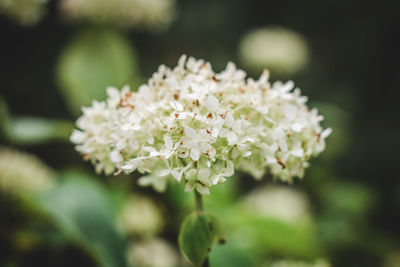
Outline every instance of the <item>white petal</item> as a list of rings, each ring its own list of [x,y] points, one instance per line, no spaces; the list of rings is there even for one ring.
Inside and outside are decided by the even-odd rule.
[[[182,55],[179,59],[178,61],[178,65],[180,68],[184,68],[186,61],[187,57],[186,55]]]
[[[252,152],[250,151],[246,151],[243,155],[243,157],[248,157],[252,155]]]
[[[232,129],[237,133],[241,133],[242,131],[242,122],[239,120],[237,120],[233,125]]]
[[[147,142],[152,145],[154,144],[154,137],[150,135],[147,137]]]
[[[170,136],[168,135],[164,135],[164,143],[166,148],[168,149],[172,149],[173,147],[173,142]]]
[[[211,170],[208,168],[202,168],[204,169],[200,169],[198,172],[198,179],[202,181],[208,179],[211,174]]]
[[[226,137],[229,145],[232,145],[236,144],[236,143],[238,139],[236,135],[233,131],[230,131],[228,132]]]
[[[288,150],[288,146],[286,142],[282,140],[278,141],[278,143],[279,147],[282,152],[287,152]]]
[[[226,137],[229,132],[230,132],[229,129],[226,128],[222,128],[219,133],[219,136],[222,137]]]
[[[110,158],[111,162],[115,163],[119,163],[123,161],[123,158],[121,154],[120,155],[120,151],[116,150],[112,151],[110,154]]]
[[[195,180],[197,179],[196,174],[197,176],[197,170],[195,169],[191,169],[187,171],[185,175],[186,179],[189,180]]]
[[[280,87],[280,91],[284,92],[288,92],[293,89],[294,85],[294,82],[292,81],[288,81]]]
[[[135,131],[137,131],[141,129],[142,127],[138,124],[135,125],[130,128]]]
[[[119,98],[120,94],[119,96],[119,90],[117,88],[113,87],[107,87],[106,92],[107,92],[107,96],[111,98]]]
[[[86,137],[86,134],[83,132],[79,130],[77,130],[75,129],[72,133],[71,137],[70,138],[71,142],[76,144],[80,144],[84,142]]]
[[[121,126],[121,131],[127,131],[131,130],[132,127],[131,124],[127,123]]]
[[[234,119],[232,115],[230,114],[232,113],[227,113],[224,125],[228,127],[229,128],[231,128],[232,127],[234,123]]]
[[[121,169],[124,171],[134,171],[137,167],[138,164],[126,164],[122,166],[121,165]]]
[[[154,189],[158,192],[164,192],[166,190],[167,184],[167,180],[164,178],[156,177],[158,178],[153,180],[155,181],[152,181],[152,185]]]
[[[144,151],[152,153],[157,152],[157,151],[154,147],[146,146],[142,148]]]
[[[153,151],[155,152],[150,152],[149,156],[151,157],[155,157],[160,155],[161,153],[157,151]]]
[[[302,124],[295,122],[297,123],[295,123],[291,126],[292,130],[296,132],[300,132],[304,127]]]
[[[185,187],[185,192],[192,192],[194,188],[193,185],[192,185],[189,183],[187,183]]]
[[[200,194],[209,195],[210,192],[208,187],[206,187],[200,184],[196,184],[196,189]]]
[[[224,176],[229,177],[233,175],[234,173],[234,165],[232,161],[230,160],[229,159],[226,163],[227,165],[225,169],[223,171]]]
[[[287,119],[292,120],[297,116],[297,108],[293,105],[289,104],[285,104],[283,108],[283,110],[284,114]]]
[[[190,156],[192,160],[196,161],[199,160],[200,156],[200,151],[196,148],[192,148],[190,152]]]
[[[295,148],[297,149],[293,149],[290,153],[294,156],[298,157],[302,157],[304,153],[304,152],[302,148]]]
[[[119,150],[121,150],[125,148],[126,146],[126,140],[122,139],[123,140],[118,141],[116,145],[116,149]]]
[[[184,127],[184,131],[186,136],[193,138],[196,138],[197,134],[196,131],[189,127]]]
[[[324,139],[329,136],[332,132],[332,129],[330,128],[328,128],[324,130],[321,134],[321,138]]]
[[[212,95],[211,95],[209,96],[208,96],[205,104],[207,109],[212,112],[215,111],[217,111],[219,107],[219,102],[217,98]]]
[[[170,174],[170,170],[168,169],[163,169],[165,170],[161,170],[159,174],[161,177],[166,176]]]
[[[170,103],[171,107],[180,112],[183,111],[183,107],[182,104],[181,104],[178,102],[174,100],[173,99]]]
[[[182,172],[180,172],[176,170],[172,170],[171,173],[172,177],[173,176],[179,183],[182,177]]]
[[[275,164],[277,161],[278,160],[274,157],[268,156],[266,158],[267,163],[271,164]]]

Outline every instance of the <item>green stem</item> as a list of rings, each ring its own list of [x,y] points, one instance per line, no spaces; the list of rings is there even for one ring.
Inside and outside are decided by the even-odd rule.
[[[197,190],[194,190],[195,194],[195,205],[196,211],[203,211],[203,207],[202,196]],[[206,257],[202,266],[203,267],[209,267],[209,261],[208,257]]]
[[[196,190],[195,191],[195,199],[196,207],[196,211],[203,211],[202,195]]]

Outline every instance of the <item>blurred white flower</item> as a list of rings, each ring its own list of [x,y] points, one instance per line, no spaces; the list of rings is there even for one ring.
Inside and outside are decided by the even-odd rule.
[[[386,254],[384,261],[383,267],[399,267],[400,265],[400,250],[396,250],[398,251],[392,251]]]
[[[329,262],[323,259],[318,259],[313,262],[309,262],[293,260],[281,260],[275,261],[271,263],[268,263],[263,266],[268,267],[330,267],[331,265]]]
[[[119,221],[123,229],[126,233],[147,237],[156,235],[162,230],[163,224],[163,219],[161,211],[157,205],[148,197],[136,195],[127,199],[122,208]]]
[[[268,68],[274,73],[284,75],[291,74],[300,70],[305,66],[309,58],[309,52],[307,44],[303,36],[295,32],[288,29],[278,27],[256,28],[245,35],[240,42],[240,49],[239,51],[241,60],[246,66],[255,70],[262,68]]]
[[[289,187],[280,185],[269,185],[262,188],[256,189],[248,195],[247,195],[243,201],[244,207],[262,216],[271,217],[286,221],[290,223],[309,222],[310,218],[310,204],[305,193]]]
[[[124,27],[164,28],[173,20],[175,13],[175,0],[60,0],[60,7],[66,18],[76,21],[87,21],[95,23],[106,23]]]
[[[14,150],[0,147],[0,190],[15,194],[19,194],[32,193],[49,189],[53,185],[55,174],[52,170],[40,161],[39,159],[32,155]]]
[[[302,177],[310,157],[318,154],[325,149],[325,139],[330,133],[330,129],[323,130],[319,124],[323,118],[316,109],[309,110],[306,104],[307,98],[300,95],[300,90],[294,87],[293,82],[269,84],[268,72],[264,72],[258,80],[245,79],[246,73],[237,69],[233,63],[228,63],[227,68],[220,73],[214,73],[208,62],[182,56],[175,68],[171,69],[162,64],[146,85],[140,86],[138,92],[131,92],[127,86],[120,91],[111,87],[107,89],[109,98],[104,102],[94,101],[92,106],[83,108],[83,114],[77,121],[78,130],[74,130],[70,140],[76,144],[76,149],[95,165],[97,171],[103,171],[107,174],[122,172],[129,173],[137,170],[142,173],[151,173],[138,181],[142,185],[152,185],[159,191],[164,191],[169,177],[186,182],[186,191],[196,190],[203,194],[208,194],[208,187],[224,181],[234,174],[234,169],[248,172],[258,179],[264,175],[266,168],[275,176],[284,181],[291,181],[294,176]]]
[[[15,20],[21,24],[26,26],[33,25],[40,21],[46,12],[46,7],[48,0],[0,0],[0,13],[1,13]]]
[[[128,262],[130,266],[153,267],[173,267],[178,266],[179,259],[178,252],[171,244],[164,240],[159,238],[156,238],[148,240],[134,243],[128,248]]]

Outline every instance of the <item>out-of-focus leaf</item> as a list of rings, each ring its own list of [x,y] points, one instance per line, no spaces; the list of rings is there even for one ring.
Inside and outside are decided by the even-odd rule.
[[[259,255],[278,255],[286,257],[314,258],[321,254],[321,248],[318,243],[312,227],[310,226],[299,226],[287,223],[277,219],[271,218],[264,218],[256,216],[247,215],[243,211],[237,221],[238,225],[236,227],[236,242],[239,242],[244,239],[247,244],[246,246],[255,250]]]
[[[237,247],[235,244],[229,242],[223,246],[215,246],[210,253],[209,259],[210,261],[210,266],[215,267],[223,267],[227,266],[231,267],[254,266],[256,259],[256,255],[251,251],[246,251]]]
[[[374,209],[376,202],[375,195],[373,189],[363,184],[352,182],[333,182],[326,183],[324,187],[320,188],[320,193],[321,203],[323,210],[322,214],[318,221],[321,240],[331,247],[338,247],[348,245],[352,245],[361,246],[363,242],[362,237],[367,234],[372,235],[368,228],[368,221],[367,216],[370,211]]]
[[[6,130],[7,139],[14,143],[21,144],[25,144],[29,145],[42,143],[50,141],[68,141],[72,130],[74,127],[73,123],[67,121],[57,120],[50,120],[41,118],[31,117],[22,117],[9,120],[9,126]]]
[[[36,117],[12,117],[9,113],[5,102],[0,96],[0,132],[3,137],[12,143],[26,145],[31,145],[53,141],[68,141],[74,125],[70,122],[61,120],[53,120]]]
[[[1,255],[0,266],[6,266],[5,262],[13,262],[17,266],[48,266],[48,259],[52,258],[52,266],[64,266],[66,261],[71,266],[83,266],[87,267],[98,266],[98,260],[94,257],[92,252],[84,248],[80,244],[69,242],[56,227],[53,221],[49,217],[35,197],[31,195],[20,195],[10,194],[0,190],[0,201],[1,205],[0,212],[0,244],[3,249]],[[41,255],[32,262],[28,256],[37,253]],[[71,251],[74,257],[71,259]]]
[[[356,215],[364,215],[374,207],[375,203],[375,198],[373,190],[369,187],[365,185],[357,183],[345,182],[336,182],[327,184],[320,190],[321,196],[325,209],[325,210],[329,209],[336,213],[340,213],[351,214],[353,218]]]
[[[117,231],[115,226],[114,215],[107,193],[101,185],[89,179],[83,177],[78,173],[70,173],[59,186],[41,196],[39,201],[44,211],[50,214],[58,226],[59,230],[64,234],[66,238],[92,253],[94,257],[98,259],[100,265],[106,267],[121,267],[126,266],[125,258],[124,254],[125,246],[123,238]]]
[[[1,136],[6,136],[7,134],[7,130],[10,126],[9,119],[9,115],[7,106],[5,101],[0,95],[0,132]]]
[[[88,105],[94,100],[103,100],[106,96],[106,87],[110,86],[119,87],[130,83],[137,76],[136,59],[132,45],[121,35],[116,32],[107,29],[93,28],[80,32],[64,50],[60,59],[58,67],[58,75],[59,86],[71,111],[78,114],[82,105]]]
[[[204,198],[205,205],[209,211],[214,211],[224,209],[235,201],[238,196],[238,190],[239,186],[238,183],[239,179],[241,179],[240,175],[236,174],[228,178],[229,182],[219,184],[218,186],[211,187],[210,190],[211,191],[210,195]]]
[[[208,213],[196,211],[187,216],[182,225],[181,228],[178,239],[180,248],[183,253],[194,265],[199,266],[203,263],[209,252],[214,241],[223,240],[222,233],[222,229],[217,220],[214,216]]]

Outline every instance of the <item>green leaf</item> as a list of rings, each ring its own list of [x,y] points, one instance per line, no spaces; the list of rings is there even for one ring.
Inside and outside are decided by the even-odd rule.
[[[60,231],[64,235],[66,239],[92,254],[98,261],[101,267],[121,267],[126,266],[125,257],[125,246],[123,237],[118,232],[115,223],[114,212],[107,191],[98,183],[93,180],[84,177],[79,173],[69,173],[62,183],[50,191],[41,195],[39,201],[43,211],[50,215]]]
[[[14,118],[9,121],[9,125],[6,131],[7,139],[14,143],[31,145],[32,144],[37,144],[46,142],[51,141],[68,141],[71,133],[74,126],[71,122],[58,120],[50,120],[41,118],[33,117],[23,117],[19,118]]]
[[[230,242],[223,246],[215,246],[210,253],[210,266],[215,267],[227,267],[225,266],[234,267],[253,266],[257,266],[256,263],[258,259],[256,253],[252,250],[247,250],[240,246],[240,242],[236,243]]]
[[[128,84],[133,81],[137,75],[137,70],[135,61],[136,57],[131,44],[121,35],[117,32],[102,28],[92,28],[87,30],[80,32],[65,49],[62,54],[58,66],[58,78],[59,86],[71,111],[77,114],[80,113],[80,108],[84,105],[89,105],[94,100],[104,100],[106,96],[106,89],[108,86],[121,87]]]
[[[7,136],[7,132],[10,126],[10,117],[7,105],[4,99],[0,96],[0,132],[1,136]]]
[[[218,220],[217,217],[207,212],[204,212],[204,214],[208,217],[209,221],[209,226],[213,236],[213,241],[219,244],[223,244],[226,242],[224,236],[224,232],[223,228],[221,224]]]
[[[223,243],[222,230],[221,226],[217,220],[216,217],[208,213],[196,211],[187,216],[184,221],[181,227],[178,239],[179,245],[182,252],[195,266],[201,266],[208,254],[211,249],[212,244],[216,241],[217,242]]]
[[[264,218],[256,216],[251,216],[242,213],[242,218],[237,223],[237,229],[236,237],[248,240],[247,242],[252,243],[253,249],[261,255],[278,255],[284,257],[291,257],[308,258],[312,259],[320,255],[322,249],[316,237],[314,226],[303,226],[289,223],[273,218]]]

